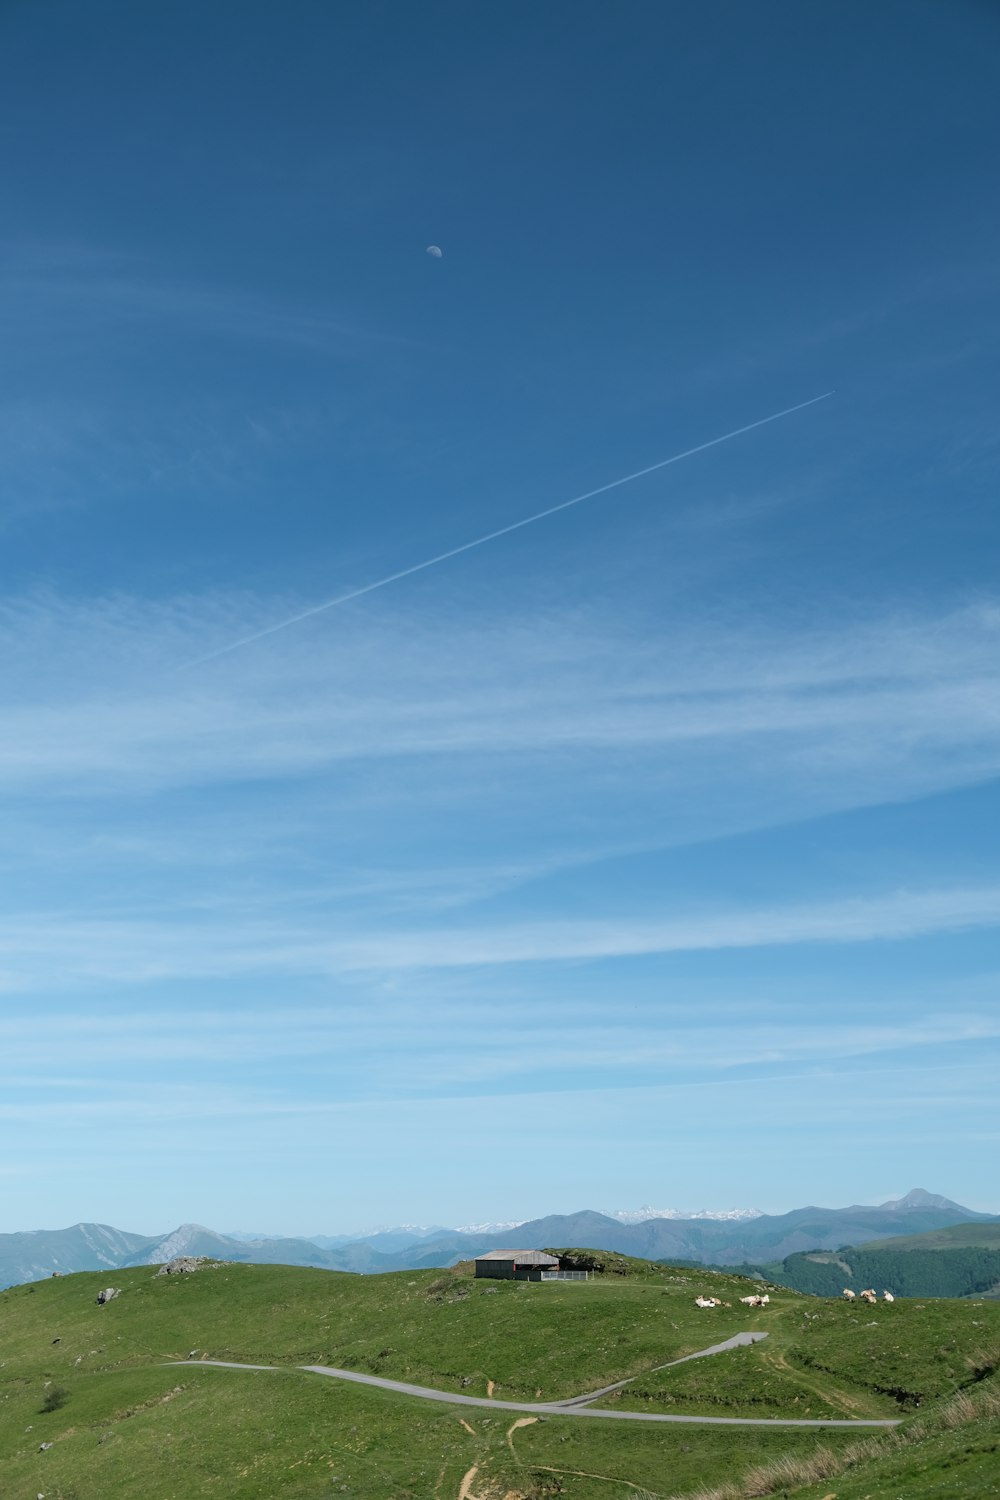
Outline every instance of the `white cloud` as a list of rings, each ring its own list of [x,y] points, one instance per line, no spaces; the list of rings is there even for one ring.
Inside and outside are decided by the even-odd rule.
[[[637,620],[610,627],[595,615],[471,620],[440,611],[431,619],[344,610],[298,639],[259,644],[210,668],[174,672],[175,665],[255,624],[284,615],[290,602],[256,602],[244,598],[180,599],[153,608],[122,598],[75,605],[41,596],[7,603],[0,614],[0,640],[8,704],[0,720],[0,790],[35,786],[84,794],[281,777],[308,777],[347,764],[509,757],[577,757],[584,776],[594,769],[587,757],[649,757],[667,781],[697,781],[711,755],[713,776],[727,776],[722,757],[737,757],[740,777],[793,773],[847,801],[959,783],[1000,769],[1000,608],[979,605],[942,615],[863,622],[830,630],[747,629],[742,623],[660,626]]]
[[[499,930],[397,932],[341,943],[331,949],[345,969],[380,969],[571,960],[807,943],[846,943],[906,939],[934,933],[1000,926],[1000,885],[972,889],[901,892],[867,898],[757,909],[752,908],[673,920],[637,922],[563,921],[510,926]]]
[[[434,1093],[455,1094],[474,1086],[498,1086],[538,1075],[540,1057],[549,1087],[559,1089],[580,1078],[628,1077],[638,1085],[668,1076],[676,1084],[741,1077],[749,1070],[767,1069],[786,1077],[791,1067],[892,1054],[962,1052],[1000,1038],[1000,1020],[988,1013],[894,1015],[882,1004],[880,1025],[847,1020],[818,1025],[791,1019],[783,1025],[760,1025],[748,1014],[726,1025],[709,1011],[694,1025],[684,1006],[673,1006],[656,1018],[633,1019],[627,1029],[573,1013],[570,1027],[540,1023],[514,1005],[506,1018],[517,1031],[498,1037],[490,1016],[463,1016],[458,1037],[441,1016],[431,1030],[410,1012],[389,1006],[358,1015],[345,1006],[272,1015],[236,1009],[224,1015],[181,1010],[150,1014],[139,1027],[114,1011],[90,1017],[82,1026],[72,1014],[60,1013],[57,1031],[3,1032],[7,1104],[21,1108],[41,1094],[114,1112],[116,1102],[136,1097],[135,1069],[179,1079],[182,1065],[191,1079],[210,1073],[217,1083],[253,1075],[253,1065],[297,1062],[291,1094],[312,1100],[341,1092],[347,1097],[413,1097],[425,1092],[418,1080],[432,1079]],[[290,1090],[268,1086],[249,1089],[256,1107],[271,1107]]]
[[[9,838],[5,859],[23,895],[0,928],[0,988],[143,985],[201,978],[397,976],[454,970],[797,944],[866,942],[993,927],[1000,917],[1000,888],[990,877],[937,874],[902,890],[869,871],[863,897],[779,898],[750,906],[703,899],[666,912],[636,898],[603,919],[441,918],[504,891],[593,860],[965,784],[1000,769],[1000,609],[992,604],[792,632],[716,621],[665,626],[586,613],[507,617],[343,611],[299,640],[293,633],[197,672],[174,672],[176,664],[295,605],[234,595],[144,605],[127,597],[73,602],[42,593],[0,605],[0,791]]]
[[[72,245],[60,250],[37,246],[0,246],[0,312],[10,332],[26,332],[37,339],[47,336],[60,348],[80,337],[92,338],[98,328],[105,348],[132,333],[148,340],[150,326],[159,324],[173,335],[179,329],[202,340],[208,335],[320,350],[328,354],[356,354],[368,343],[411,345],[412,341],[390,331],[361,325],[340,309],[265,298],[226,284],[182,279],[151,259],[97,252]]]
[[[345,979],[357,974],[388,975],[412,971],[589,961],[640,956],[814,944],[850,944],[900,940],[1000,926],[1000,885],[973,888],[901,891],[864,898],[734,909],[652,920],[497,922],[488,927],[427,927],[406,931],[395,925],[355,934],[355,922],[321,913],[306,919],[287,912],[282,920],[220,912],[205,920],[149,915],[107,920],[58,913],[26,913],[0,924],[0,972],[3,989],[154,984],[178,980],[266,977]]]

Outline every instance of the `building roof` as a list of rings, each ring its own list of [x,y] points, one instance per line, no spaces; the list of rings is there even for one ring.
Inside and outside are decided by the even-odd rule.
[[[558,1258],[536,1249],[511,1249],[493,1251],[475,1256],[476,1261],[515,1262],[520,1265],[558,1266]]]

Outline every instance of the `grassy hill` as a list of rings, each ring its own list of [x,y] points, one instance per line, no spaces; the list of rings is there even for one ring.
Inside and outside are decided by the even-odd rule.
[[[973,1222],[953,1225],[910,1236],[867,1242],[865,1250],[890,1249],[901,1251],[978,1248],[1000,1251],[1000,1222]]]
[[[616,1256],[588,1283],[476,1282],[467,1267],[366,1278],[294,1267],[219,1264],[186,1276],[156,1277],[152,1268],[75,1275],[11,1289],[0,1296],[0,1495],[51,1500],[104,1500],[109,1494],[167,1500],[214,1496],[245,1500],[300,1500],[343,1495],[383,1500],[529,1500],[552,1494],[587,1500],[693,1494],[700,1486],[751,1483],[747,1473],[762,1466],[809,1464],[823,1448],[844,1464],[858,1436],[839,1430],[676,1427],[448,1406],[306,1374],[295,1366],[319,1362],[464,1393],[514,1400],[561,1399],[635,1375],[641,1378],[601,1404],[617,1409],[768,1416],[925,1415],[936,1400],[990,1390],[1000,1343],[1000,1305],[900,1303],[862,1310],[782,1292],[760,1313],[739,1305],[748,1283],[727,1274],[657,1266]],[[761,1345],[655,1373],[653,1367],[753,1327],[770,1333]],[[275,1365],[275,1370],[247,1371],[165,1363],[190,1356]],[[693,1303],[699,1291],[734,1304],[702,1312]],[[123,1294],[102,1308],[94,1298],[110,1280]]]

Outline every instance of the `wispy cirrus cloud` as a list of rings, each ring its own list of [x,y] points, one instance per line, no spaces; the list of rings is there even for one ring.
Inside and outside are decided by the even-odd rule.
[[[850,944],[908,940],[926,936],[1000,927],[999,886],[902,891],[852,899],[703,912],[663,919],[604,921],[590,919],[495,923],[489,927],[370,928],[358,934],[354,923],[322,913],[311,920],[270,921],[256,914],[244,921],[220,912],[203,921],[139,914],[111,920],[60,913],[21,913],[15,921],[0,922],[0,987],[11,989],[44,986],[140,985],[182,980],[267,976],[338,978],[358,974],[391,974],[412,971],[567,963],[629,957],[815,944]]]
[[[771,909],[749,909],[677,920],[615,923],[545,922],[495,931],[398,933],[347,943],[336,950],[345,969],[429,968],[562,961],[810,943],[846,943],[903,940],[930,934],[1000,926],[1000,886],[975,889],[904,892],[877,897]]]
[[[728,1074],[757,1069],[931,1050],[937,1055],[1000,1039],[1000,1018],[984,1010],[939,1008],[910,1014],[902,1007],[876,1025],[853,1016],[822,1022],[757,1021],[745,1016],[735,1028],[708,1006],[695,1023],[682,1004],[658,1015],[651,1007],[634,1016],[627,1034],[606,1015],[574,1011],[573,1027],[537,1021],[537,1008],[510,1002],[507,1024],[531,1027],[530,1053],[516,1035],[498,1035],[489,1016],[443,1008],[437,1028],[429,1032],[408,1002],[381,1005],[379,1014],[348,1004],[290,1008],[279,1013],[260,1009],[174,1009],[137,1016],[117,1007],[86,1015],[61,1011],[55,1031],[24,1025],[0,1026],[5,1056],[0,1078],[10,1098],[21,1092],[76,1095],[136,1093],[133,1070],[159,1066],[176,1078],[178,1063],[186,1066],[191,1082],[207,1073],[256,1083],[270,1059],[297,1060],[296,1089],[335,1087],[351,1098],[423,1091],[414,1064],[440,1088],[454,1092],[487,1081],[505,1084],[538,1073],[538,1054],[546,1056],[545,1074],[554,1088],[584,1077],[625,1076],[640,1080]],[[710,1060],[706,1058],[706,1018],[714,1022]]]
[[[353,307],[319,302],[196,275],[147,257],[81,244],[0,242],[0,524],[68,507],[95,506],[145,491],[155,497],[192,489],[231,496],[261,486],[261,468],[328,441],[332,430],[342,440],[357,420],[348,418],[344,394],[335,403],[287,378],[290,371],[392,368],[426,347]]]
[[[99,793],[103,786],[195,785],[272,776],[305,776],[345,762],[509,755],[664,754],[681,774],[707,752],[753,754],[755,745],[774,763],[807,771],[910,778],[918,785],[958,783],[1000,762],[1000,607],[986,603],[932,615],[863,620],[829,629],[814,625],[793,633],[734,622],[673,623],[650,635],[645,620],[606,622],[586,613],[500,620],[375,613],[342,618],[296,642],[262,643],[237,663],[174,675],[172,669],[193,647],[225,638],[238,622],[280,613],[288,606],[240,597],[180,598],[152,608],[123,597],[80,603],[43,596],[7,601],[0,612],[0,648],[8,697],[0,746],[0,787],[39,785]]]
[[[1000,609],[992,603],[789,630],[731,620],[651,622],[583,611],[507,616],[359,609],[298,640],[291,634],[195,673],[172,670],[202,644],[228,638],[289,604],[233,594],[142,603],[127,596],[79,601],[40,592],[0,604],[0,791],[18,879],[21,914],[0,967],[27,977],[50,943],[69,959],[75,945],[100,970],[102,952],[136,980],[161,973],[312,972],[566,961],[619,954],[894,937],[988,923],[994,889],[979,874],[877,884],[855,903],[835,899],[722,914],[713,905],[667,923],[634,896],[630,920],[466,925],[443,930],[428,918],[597,861],[963,786],[1000,772]],[[337,938],[329,912],[350,925],[350,940]]]
[[[137,333],[148,339],[151,327],[158,326],[172,337],[187,331],[202,340],[208,335],[355,357],[371,344],[413,346],[415,342],[393,331],[367,325],[340,308],[303,305],[237,289],[233,283],[181,276],[149,258],[81,246],[23,245],[9,242],[0,246],[0,325],[12,333],[29,329],[37,336],[46,334],[61,347],[100,331],[102,344]]]

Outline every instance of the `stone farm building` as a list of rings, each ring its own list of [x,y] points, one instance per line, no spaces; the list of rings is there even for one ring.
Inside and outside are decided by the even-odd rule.
[[[541,1280],[543,1272],[558,1272],[560,1264],[558,1258],[539,1250],[529,1249],[494,1250],[477,1257],[475,1261],[475,1277],[482,1278],[529,1280],[536,1281]]]

